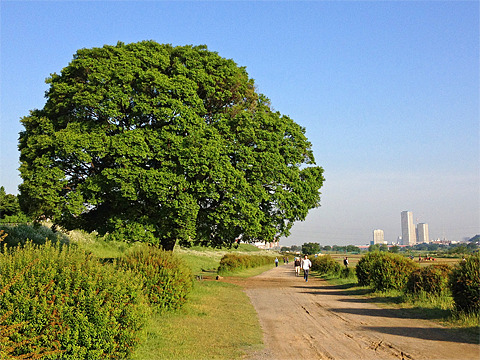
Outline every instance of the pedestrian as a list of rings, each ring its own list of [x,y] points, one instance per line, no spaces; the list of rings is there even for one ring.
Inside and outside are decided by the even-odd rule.
[[[347,257],[345,257],[343,262],[346,268],[348,267],[349,262]]]
[[[279,261],[277,257],[275,259],[275,266],[278,267],[278,263]]]
[[[300,257],[295,257],[294,263],[295,269],[295,275],[298,276],[300,275],[300,270],[301,262]]]
[[[309,269],[311,268],[312,264],[310,260],[309,260],[307,255],[305,255],[303,260],[302,262],[302,266],[304,273],[304,278],[307,283],[308,281]]]

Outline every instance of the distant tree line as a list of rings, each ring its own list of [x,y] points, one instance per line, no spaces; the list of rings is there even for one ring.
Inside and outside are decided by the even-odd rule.
[[[467,243],[462,243],[447,245],[443,245],[430,243],[428,244],[424,243],[413,246],[404,247],[400,247],[396,245],[390,247],[385,244],[373,244],[368,247],[368,252],[373,252],[377,251],[394,253],[414,251],[423,251],[434,252],[441,251],[441,252],[449,255],[462,254],[470,254],[479,251],[479,245],[475,240],[478,236],[471,238]],[[281,247],[281,251],[300,252],[309,255],[324,252],[351,253],[359,253],[362,251],[358,246],[352,245],[343,246],[333,245],[334,246],[327,245],[323,246],[318,243],[308,242],[300,246],[294,245]]]
[[[326,252],[339,252],[356,253],[360,253],[361,249],[356,246],[352,245],[342,246],[334,245],[332,246],[328,245],[322,246],[318,243],[308,242],[310,243],[305,243],[301,246],[293,245],[289,247],[285,246],[281,248],[281,251],[300,252],[304,254],[310,255],[319,253],[323,251]]]
[[[28,222],[29,220],[25,214],[21,211],[17,195],[7,194],[4,187],[0,185],[0,222],[17,223]]]

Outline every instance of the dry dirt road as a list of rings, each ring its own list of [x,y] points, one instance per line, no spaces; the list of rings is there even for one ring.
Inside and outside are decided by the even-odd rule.
[[[340,360],[375,359],[480,359],[480,347],[478,340],[452,329],[446,328],[427,320],[409,318],[401,309],[387,309],[379,307],[362,297],[348,294],[348,290],[329,285],[324,281],[311,277],[307,283],[301,277],[295,277],[292,265],[282,265],[255,277],[245,279],[231,278],[225,280],[243,286],[258,314],[264,335],[265,349],[249,354],[245,359],[252,360],[336,359]]]

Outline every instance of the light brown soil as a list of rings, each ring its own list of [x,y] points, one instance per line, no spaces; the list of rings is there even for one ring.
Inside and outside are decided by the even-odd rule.
[[[478,340],[457,330],[443,327],[431,321],[408,317],[402,309],[388,309],[377,306],[364,297],[348,294],[348,290],[330,285],[324,281],[310,277],[308,283],[301,277],[296,277],[292,265],[282,265],[258,276],[246,279],[236,278],[226,278],[222,280],[243,286],[258,314],[264,335],[265,349],[248,355],[247,360],[333,359],[357,360],[362,359],[480,359],[480,346]]]

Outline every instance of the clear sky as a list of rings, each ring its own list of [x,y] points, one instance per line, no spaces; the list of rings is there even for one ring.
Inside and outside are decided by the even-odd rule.
[[[480,234],[479,57],[479,1],[132,1],[15,1],[1,0],[0,67],[0,183],[8,193],[16,194],[20,179],[18,173],[18,134],[23,128],[18,120],[32,109],[44,107],[47,86],[44,81],[53,72],[59,73],[71,60],[77,49],[149,40],[176,45],[205,44],[212,50],[246,68],[250,76],[255,79],[258,91],[269,97],[274,108],[306,128],[307,136],[312,143],[317,164],[324,167],[326,181],[322,190],[321,207],[311,211],[305,222],[295,223],[291,237],[281,240],[282,246],[316,241],[322,245],[368,244],[374,229],[384,229],[386,241],[395,241],[401,233],[400,214],[403,210],[413,211],[415,221],[429,223],[430,237],[458,240]]]

